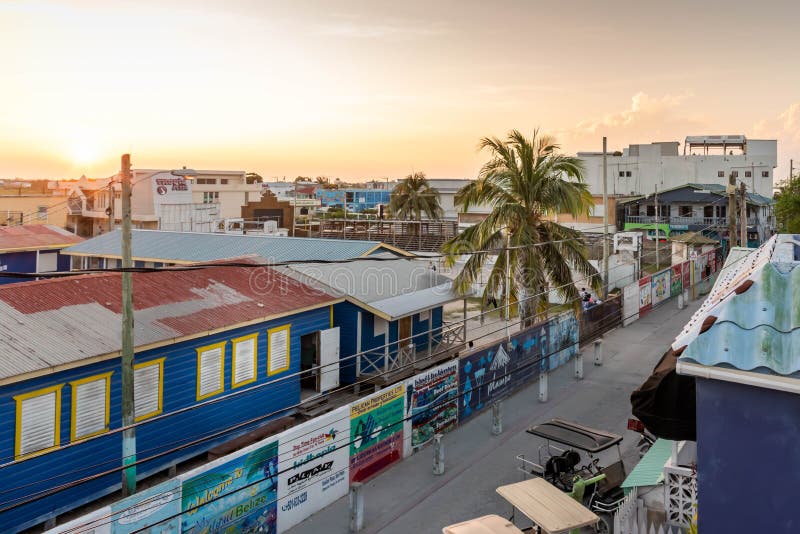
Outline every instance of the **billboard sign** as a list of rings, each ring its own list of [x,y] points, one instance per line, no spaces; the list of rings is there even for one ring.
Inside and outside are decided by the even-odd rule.
[[[456,427],[458,420],[458,360],[452,361],[425,371],[411,378],[406,381],[405,432],[405,456],[431,441],[437,433],[448,432]]]
[[[354,402],[350,406],[350,482],[364,482],[385,468],[402,459],[403,437],[403,424],[405,400],[405,387],[402,383],[377,392],[364,399]]]

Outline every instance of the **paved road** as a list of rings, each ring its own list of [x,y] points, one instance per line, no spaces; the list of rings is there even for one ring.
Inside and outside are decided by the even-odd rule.
[[[540,442],[524,431],[533,424],[557,417],[624,434],[623,453],[629,469],[638,458],[635,453],[636,435],[625,429],[630,412],[629,395],[648,375],[669,344],[700,304],[699,299],[680,312],[675,302],[668,302],[627,327],[616,329],[605,336],[605,364],[600,367],[593,366],[591,349],[585,352],[584,381],[574,381],[572,362],[552,373],[550,379],[550,399],[546,404],[538,402],[538,384],[534,383],[505,401],[503,405],[504,433],[498,436],[491,436],[490,414],[485,412],[444,437],[446,472],[441,476],[432,475],[432,448],[428,447],[398,464],[365,485],[365,533],[414,534],[440,533],[443,526],[489,513],[510,514],[510,507],[494,492],[497,486],[522,480],[514,457],[519,453],[534,454]],[[293,534],[348,533],[348,509],[346,496],[289,531]]]

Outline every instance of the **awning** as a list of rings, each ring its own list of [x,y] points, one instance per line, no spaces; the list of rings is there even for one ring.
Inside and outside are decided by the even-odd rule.
[[[399,295],[381,300],[369,302],[367,306],[383,318],[390,321],[416,314],[420,312],[441,306],[450,302],[465,299],[468,295],[459,295],[453,290],[451,282],[429,288],[418,290],[407,294]]]
[[[637,389],[631,395],[632,412],[654,436],[677,441],[684,440],[696,441],[696,413],[695,378],[676,374],[677,357],[671,346],[655,367],[650,377]]]

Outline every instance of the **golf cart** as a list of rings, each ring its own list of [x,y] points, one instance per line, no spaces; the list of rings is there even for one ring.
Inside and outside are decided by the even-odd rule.
[[[624,497],[623,491],[620,487],[626,476],[619,445],[623,438],[619,435],[558,419],[554,419],[547,422],[533,426],[526,432],[544,439],[545,443],[539,446],[536,461],[524,455],[516,456],[520,463],[519,469],[527,476],[541,477],[564,492],[569,493],[601,518],[597,526],[597,532],[606,533],[611,532],[613,523],[612,515]],[[616,446],[618,460],[605,467],[600,465],[598,455]]]

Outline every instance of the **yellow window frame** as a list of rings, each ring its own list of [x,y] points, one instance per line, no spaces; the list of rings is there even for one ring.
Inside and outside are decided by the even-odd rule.
[[[223,341],[221,342],[208,345],[196,349],[197,355],[196,389],[196,400],[199,401],[219,394],[224,392],[225,386],[224,378],[225,362],[225,349],[228,341]],[[200,378],[202,369],[201,363],[202,361],[201,357],[204,352],[216,349],[216,348],[220,348],[221,357],[220,370],[220,388],[216,390],[203,395],[200,392],[201,382]]]
[[[267,362],[267,375],[272,376],[288,370],[290,368],[291,356],[291,324],[287,324],[279,327],[272,328],[267,330],[268,355]],[[286,341],[286,365],[282,368],[271,371],[272,351],[272,334],[283,330],[287,330]]]
[[[73,381],[69,382],[72,388],[71,397],[70,441],[78,441],[102,434],[109,430],[110,414],[110,385],[112,372],[107,372]],[[76,395],[78,386],[98,380],[105,380],[105,405],[104,428],[95,432],[79,437],[76,436],[76,424],[77,408]]]
[[[233,389],[256,381],[258,374],[258,337],[259,333],[255,333],[235,338],[231,340],[232,346],[231,384]],[[253,357],[253,378],[239,382],[236,382],[236,372],[237,366],[236,362],[237,354],[237,345],[252,339],[253,341],[253,348],[254,352]]]
[[[136,364],[134,364],[134,376],[136,370],[142,368],[155,365],[159,367],[158,399],[157,409],[152,412],[135,417],[133,422],[138,422],[163,413],[164,371],[164,365],[165,357],[160,358]],[[134,390],[135,388],[135,382],[134,384]],[[135,403],[134,405],[134,411],[135,409]]]
[[[14,452],[15,460],[21,460],[44,454],[56,449],[60,447],[61,413],[61,390],[64,384],[58,384],[12,397],[16,402],[15,427],[15,443]],[[55,412],[54,439],[54,445],[41,450],[22,455],[20,452],[21,444],[22,416],[22,402],[28,399],[48,394],[54,392],[56,393]]]

